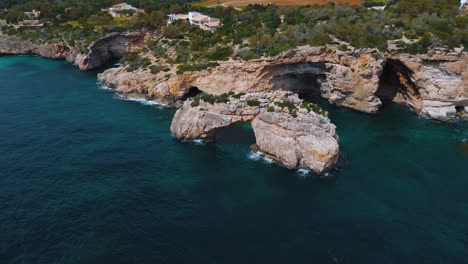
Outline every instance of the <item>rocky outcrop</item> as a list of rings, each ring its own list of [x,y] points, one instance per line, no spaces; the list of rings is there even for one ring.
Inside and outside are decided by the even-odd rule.
[[[77,48],[68,46],[67,44],[61,42],[50,44],[36,44],[28,40],[24,40],[15,36],[0,35],[0,55],[36,55],[53,59],[63,59],[77,66],[82,70],[93,70],[104,66],[124,56],[128,53],[140,49],[146,34],[141,32],[135,32],[133,33],[119,33],[111,34],[91,44],[87,54],[82,54]]]
[[[412,91],[412,98],[408,97],[402,100],[417,112],[422,115],[436,120],[447,121],[453,118],[459,114],[463,117],[468,106],[468,54],[458,54],[436,53],[432,55],[424,55],[414,56],[404,55],[392,56],[389,60],[396,61],[404,65],[404,69],[400,69],[402,75],[405,75],[404,71],[406,71],[406,77],[400,77],[403,90]]]
[[[176,112],[171,127],[171,131],[176,138],[184,140],[199,139],[212,139],[218,129],[240,121],[251,121],[254,131],[258,148],[267,155],[288,168],[300,168],[309,169],[320,174],[332,168],[336,164],[339,154],[338,138],[334,126],[326,116],[326,113],[321,110],[315,109],[318,113],[314,112],[315,106],[304,102],[291,92],[278,91],[271,93],[252,93],[244,95],[236,94],[204,97],[202,96],[187,100],[181,108]]]
[[[208,93],[218,94],[231,91],[248,93],[253,92],[268,92],[276,90],[283,90],[292,91],[302,95],[320,95],[335,104],[369,113],[373,113],[377,111],[380,105],[380,101],[375,95],[379,80],[379,76],[382,69],[382,59],[375,59],[378,55],[375,50],[364,50],[354,56],[344,52],[329,50],[325,47],[301,47],[271,59],[250,61],[243,63],[227,63],[215,68],[200,72],[191,72],[169,79],[168,84],[172,93],[178,96],[186,92],[189,88],[194,86]]]
[[[37,45],[27,40],[24,40],[15,36],[10,36],[0,35],[0,55],[36,55],[52,59],[61,59],[66,60],[71,63],[75,64],[79,54],[78,50],[67,45],[63,43],[47,44],[41,44]]]
[[[102,67],[123,57],[130,52],[133,52],[137,50],[142,46],[146,33],[142,32],[134,32],[130,33],[115,33],[98,40],[91,44],[89,48],[90,52],[78,62],[78,65],[81,70],[91,70]]]
[[[152,74],[148,71],[144,70],[137,70],[130,72],[128,72],[126,67],[119,67],[117,68],[112,68],[107,70],[102,73],[98,74],[98,79],[101,84],[105,86],[113,89],[120,95],[124,97],[143,97],[149,100],[153,100],[166,105],[174,105],[176,102],[176,97],[171,91],[164,75],[171,73],[166,73]],[[174,70],[172,74],[176,74]]]
[[[220,94],[230,92],[254,93],[281,90],[291,91],[303,96],[320,96],[337,105],[368,113],[376,113],[382,105],[382,100],[391,100],[407,105],[420,115],[439,120],[449,120],[455,116],[466,116],[468,81],[467,54],[460,51],[434,50],[425,55],[385,55],[371,49],[358,50],[354,52],[342,52],[331,47],[300,47],[273,58],[241,62],[237,61],[221,62],[220,66],[201,71],[187,72],[176,76],[174,66],[169,73],[151,74],[147,71],[127,72],[124,67],[120,69],[110,69],[98,77],[104,84],[126,93],[136,91],[150,98],[161,98],[167,102],[174,103],[178,98],[182,98],[194,87],[211,94]]]
[[[339,157],[339,148],[334,126],[329,121],[310,114],[303,111],[299,112],[297,118],[283,112],[268,112],[264,111],[252,120],[252,126],[254,130],[256,138],[256,143],[261,150],[271,156],[282,164],[288,168],[301,168],[310,169],[319,174],[324,172],[334,167]]]
[[[382,104],[382,100],[390,100],[407,105],[420,115],[439,120],[446,121],[458,116],[466,118],[468,110],[468,55],[460,50],[456,52],[443,49],[434,49],[424,55],[384,55],[373,49],[364,49],[351,52],[338,51],[335,46],[323,47],[313,47],[305,46],[294,49],[272,58],[242,62],[238,61],[220,62],[219,66],[200,71],[186,72],[180,75],[176,74],[176,66],[168,66],[170,71],[151,74],[149,70],[139,70],[128,72],[126,66],[110,69],[98,76],[99,81],[104,85],[115,89],[120,95],[144,97],[164,104],[173,105],[186,96],[193,87],[205,92],[217,95],[230,92],[241,93],[271,92],[278,90],[292,91],[302,96],[320,96],[337,105],[368,113],[376,113]],[[89,54],[80,54],[77,50],[62,43],[46,45],[37,45],[13,36],[0,36],[0,54],[35,54],[49,58],[64,59],[78,66],[83,70],[92,70],[112,62],[130,52],[140,50],[149,34],[143,32],[111,34],[91,44]]]
[[[99,76],[100,81],[105,85],[123,90],[137,89],[153,96],[159,93],[161,86],[168,92],[162,97],[176,99],[185,96],[193,86],[209,94],[220,94],[230,92],[243,93],[269,92],[277,90],[292,91],[306,96],[318,94],[327,99],[332,103],[369,113],[376,113],[381,103],[379,98],[375,96],[379,81],[379,76],[382,70],[383,58],[374,50],[361,50],[354,54],[339,51],[333,48],[305,46],[292,50],[274,58],[244,62],[237,61],[221,62],[219,66],[200,71],[186,72],[180,75],[172,74],[169,79],[162,75],[156,77],[148,72],[137,72],[138,78],[133,78],[122,69],[111,69]],[[158,92],[154,93],[156,85]]]

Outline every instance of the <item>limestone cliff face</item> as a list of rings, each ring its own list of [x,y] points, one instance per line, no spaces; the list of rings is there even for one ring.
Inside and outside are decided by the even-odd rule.
[[[402,63],[408,73],[408,78],[403,80],[409,90],[413,90],[413,96],[404,100],[418,113],[433,119],[444,121],[450,120],[456,116],[458,112],[462,117],[466,117],[468,106],[468,54],[454,54],[450,55],[444,54],[436,54],[432,55],[424,55],[416,56],[402,55],[390,57],[390,60],[398,61]]]
[[[230,91],[247,93],[256,92],[266,92],[278,90],[292,91],[305,96],[314,95],[320,95],[335,104],[365,112],[372,113],[376,112],[380,105],[380,101],[375,95],[378,86],[383,60],[375,50],[364,50],[352,55],[348,53],[328,49],[324,47],[307,47],[297,48],[272,59],[250,61],[243,63],[225,63],[218,67],[199,72],[191,72],[169,79],[168,84],[172,93],[179,96],[185,93],[189,88],[194,86],[203,91],[214,94],[226,93]]]
[[[111,34],[91,44],[87,54],[81,54],[79,50],[64,43],[42,44],[35,44],[30,41],[19,38],[15,36],[10,36],[0,35],[0,55],[17,55],[21,54],[28,55],[36,55],[53,59],[63,59],[77,66],[82,70],[92,70],[103,66],[127,54],[140,48],[145,37],[145,33],[139,32],[133,33],[123,33]]]
[[[46,58],[67,60],[69,62],[75,64],[79,54],[79,51],[74,48],[70,47],[63,43],[45,44],[38,45],[26,40],[23,40],[15,36],[6,36],[2,35],[0,38],[0,55],[36,55],[41,56]]]
[[[303,111],[298,113],[298,117],[294,117],[283,112],[274,112],[272,113],[263,111],[252,122],[252,126],[254,130],[256,138],[256,143],[261,150],[272,156],[282,164],[288,168],[301,168],[310,169],[319,174],[324,172],[334,167],[339,157],[339,147],[335,131],[335,127],[327,120],[321,119],[316,116]]]
[[[181,98],[193,87],[210,94],[220,94],[230,92],[243,93],[268,92],[279,90],[292,91],[306,96],[318,94],[326,98],[332,103],[372,114],[377,111],[381,103],[375,95],[378,87],[379,77],[382,70],[383,58],[374,50],[363,50],[354,54],[328,49],[324,47],[310,47],[306,46],[295,49],[270,59],[244,62],[221,62],[220,66],[201,71],[187,72],[181,75],[173,75],[167,79],[161,75],[155,76],[147,72],[138,72],[133,75],[126,73],[124,69],[110,69],[99,76],[99,80],[106,86],[115,87],[122,91],[135,89],[139,92],[147,92],[148,96],[156,96],[161,93],[154,91],[164,87],[165,91],[169,90],[170,94],[163,94],[165,98]]]
[[[138,70],[130,72],[129,73],[125,67],[120,67],[116,68],[112,68],[107,70],[102,73],[98,74],[98,79],[100,83],[110,88],[115,89],[116,92],[122,96],[140,97],[144,97],[148,99],[153,100],[166,105],[174,105],[176,102],[176,93],[172,93],[165,76],[166,73],[152,74],[150,72],[143,70]],[[175,71],[173,71],[174,75]]]
[[[201,71],[192,72],[176,75],[174,67],[170,70],[171,77],[167,78],[164,74],[151,75],[148,71],[127,72],[124,67],[120,69],[110,69],[99,76],[100,81],[104,84],[126,93],[136,91],[150,98],[162,98],[167,102],[173,102],[187,94],[192,86],[211,94],[220,94],[230,92],[243,93],[269,92],[279,90],[291,91],[302,96],[320,96],[337,105],[368,113],[377,113],[383,101],[390,100],[405,104],[421,115],[438,120],[449,120],[457,114],[463,117],[467,116],[468,65],[466,53],[450,53],[445,51],[424,55],[385,55],[371,49],[352,52],[342,52],[335,49],[322,47],[300,47],[273,58],[243,62],[221,62],[220,66]]]
[[[333,47],[314,47],[304,46],[291,50],[273,58],[242,62],[238,61],[220,62],[220,66],[201,71],[189,72],[180,75],[176,75],[176,66],[170,66],[171,71],[152,74],[147,69],[128,73],[125,66],[108,70],[98,76],[101,83],[114,89],[122,95],[138,95],[169,105],[173,105],[194,87],[211,94],[220,94],[230,92],[243,93],[269,92],[280,90],[291,91],[302,96],[320,96],[337,105],[368,113],[374,113],[378,111],[383,101],[390,100],[405,104],[421,115],[438,120],[446,121],[458,116],[468,118],[468,54],[451,52],[444,49],[432,51],[425,55],[384,55],[373,49],[365,49],[352,52],[342,52]],[[49,58],[64,59],[78,66],[82,70],[92,70],[106,65],[130,52],[141,49],[148,37],[146,32],[111,34],[91,44],[87,54],[81,54],[78,50],[63,43],[37,45],[14,36],[0,35],[0,54],[34,54]]]
[[[121,58],[130,52],[136,51],[142,46],[145,36],[145,32],[134,32],[132,33],[114,33],[96,41],[90,45],[90,52],[84,57],[77,62],[78,66],[83,70],[90,70],[102,67]]]
[[[182,107],[176,112],[171,126],[171,130],[175,137],[185,140],[196,139],[209,139],[213,137],[218,128],[225,127],[240,121],[251,121],[254,131],[258,148],[281,164],[288,168],[306,168],[320,174],[332,168],[337,162],[339,155],[338,139],[335,127],[325,115],[315,113],[294,94],[290,92],[278,91],[271,93],[250,93],[237,98],[233,95],[221,102],[210,103],[199,99],[186,101]]]

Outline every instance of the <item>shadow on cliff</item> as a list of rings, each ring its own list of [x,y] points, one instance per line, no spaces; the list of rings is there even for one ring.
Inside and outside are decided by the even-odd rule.
[[[421,110],[423,102],[419,91],[416,85],[412,80],[412,76],[414,73],[399,60],[387,59],[384,65],[376,95],[382,102],[383,108],[390,103],[398,103],[409,107],[418,112]]]

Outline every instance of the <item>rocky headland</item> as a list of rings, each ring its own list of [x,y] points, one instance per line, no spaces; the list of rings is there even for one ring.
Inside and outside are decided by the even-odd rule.
[[[124,97],[139,97],[180,108],[175,114],[171,127],[173,135],[181,140],[202,139],[211,139],[218,129],[242,121],[252,122],[258,149],[288,168],[304,168],[320,173],[330,170],[337,162],[339,155],[338,137],[334,126],[324,112],[317,107],[300,99],[319,96],[336,105],[371,114],[377,113],[384,102],[391,101],[406,105],[420,115],[440,121],[448,121],[456,117],[468,118],[468,53],[435,49],[425,55],[385,54],[375,49],[362,49],[350,51],[340,51],[336,45],[322,47],[305,46],[290,50],[275,57],[246,61],[231,60],[203,70],[178,73],[177,65],[166,64],[163,71],[153,72],[148,68],[130,69],[127,63],[115,68],[108,69],[97,76],[101,84],[111,88]],[[85,53],[64,43],[45,44],[37,45],[13,36],[0,36],[0,54],[32,54],[55,59],[64,59],[84,70],[97,69],[115,61],[131,52],[143,50],[149,33],[141,32],[111,34],[91,44]]]
[[[130,52],[137,50],[142,47],[146,34],[143,32],[133,32],[129,33],[117,33],[111,34],[92,43],[88,48],[83,51],[66,43],[61,42],[46,44],[39,44],[20,38],[16,36],[0,35],[0,55],[36,55],[52,59],[60,59],[65,60],[79,67],[80,70],[87,71],[103,67],[121,58]]]
[[[134,94],[168,104],[176,104],[177,100],[185,98],[193,88],[211,94],[220,94],[230,92],[243,93],[270,92],[278,90],[291,91],[303,97],[319,96],[327,99],[330,103],[367,113],[377,113],[384,101],[392,101],[406,105],[422,116],[442,121],[448,121],[457,116],[467,117],[468,93],[468,53],[439,51],[423,55],[389,55],[381,53],[374,49],[366,49],[349,52],[340,51],[333,47],[314,47],[304,46],[284,53],[276,57],[244,62],[236,61],[220,62],[219,66],[204,70],[187,72],[177,75],[175,66],[168,65],[170,71],[152,74],[147,70],[127,71],[125,66],[108,70],[98,76],[101,83],[116,90],[119,94]]]
[[[283,91],[277,91],[270,93],[260,93],[238,94],[232,93],[215,96],[204,94],[185,101],[182,107],[176,112],[171,127],[171,131],[176,138],[184,140],[201,139],[212,139],[219,128],[226,127],[236,122],[247,121],[252,123],[258,149],[281,164],[288,168],[295,169],[301,168],[311,170],[320,174],[330,170],[338,162],[339,152],[338,138],[335,127],[327,116],[326,112],[314,105],[303,101],[295,93]]]

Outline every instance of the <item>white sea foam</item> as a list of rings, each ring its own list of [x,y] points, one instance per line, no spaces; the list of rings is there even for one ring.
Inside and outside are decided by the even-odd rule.
[[[271,164],[274,163],[273,159],[268,157],[265,157],[264,153],[260,151],[255,152],[251,151],[248,155],[248,158],[255,161],[261,161],[267,164]]]
[[[259,151],[255,152],[251,151],[248,155],[248,158],[252,160],[256,161],[260,160],[263,156],[263,153]]]
[[[166,105],[153,101],[145,99],[146,98],[125,97],[125,96],[116,95],[116,98],[122,100],[136,102],[140,103],[144,105],[153,106],[157,106],[161,108],[166,107]]]
[[[99,89],[106,90],[113,90],[113,89],[107,86],[98,84]]]
[[[205,145],[207,142],[205,140],[201,139],[197,139],[193,140],[193,143],[196,145]]]
[[[311,171],[306,169],[301,169],[297,170],[297,175],[301,177],[307,177],[311,175]]]

